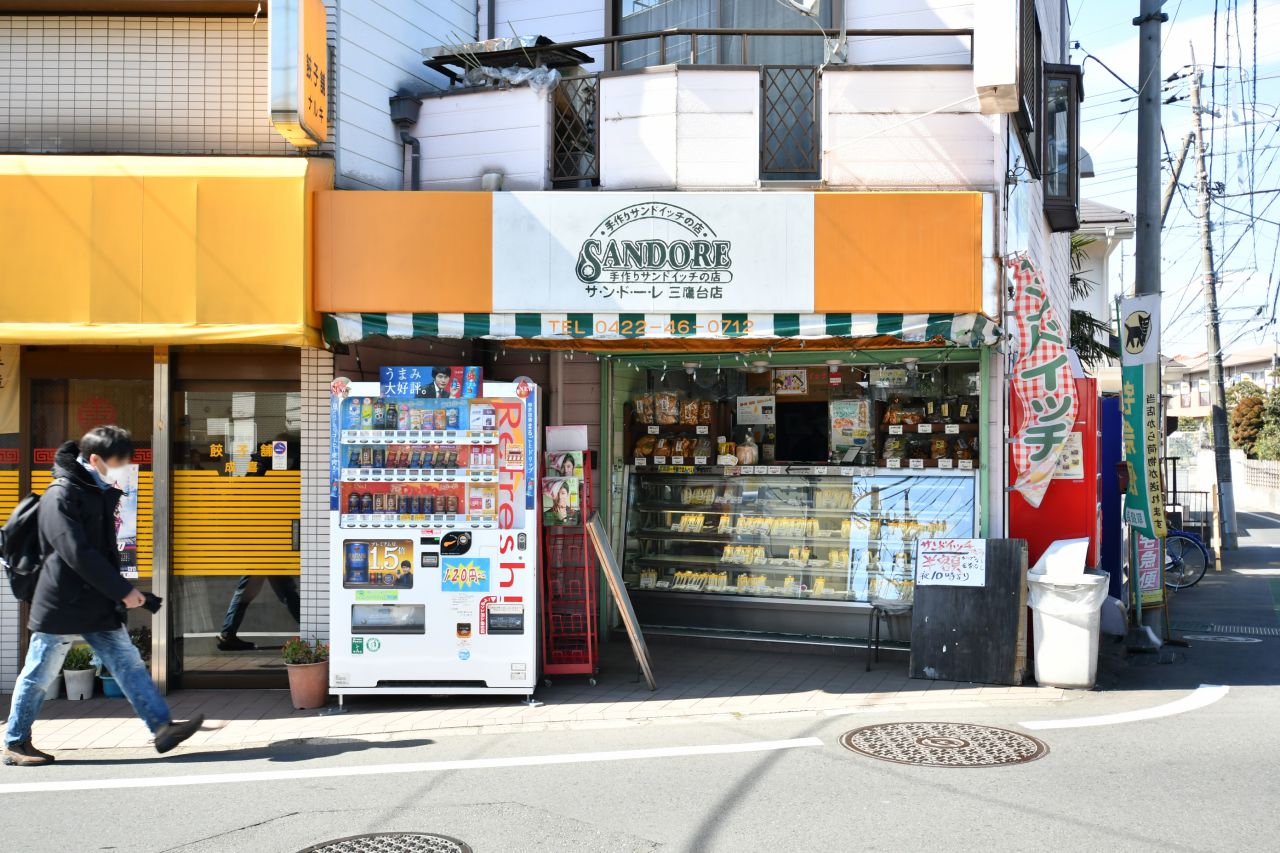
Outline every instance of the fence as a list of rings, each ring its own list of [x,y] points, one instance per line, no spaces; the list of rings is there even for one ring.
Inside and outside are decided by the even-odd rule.
[[[1245,475],[1245,484],[1252,486],[1280,489],[1280,461],[1260,460],[1245,460],[1243,464]]]

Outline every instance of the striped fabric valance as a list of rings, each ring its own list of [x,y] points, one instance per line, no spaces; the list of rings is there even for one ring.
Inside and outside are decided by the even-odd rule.
[[[993,345],[1000,335],[999,326],[981,314],[818,314],[778,313],[689,314],[549,313],[477,314],[415,313],[340,313],[324,315],[324,337],[330,344],[356,343],[377,335],[399,338],[423,337],[558,340],[630,340],[691,339],[713,340],[798,338],[803,339],[891,337],[910,342],[925,342],[939,338],[959,346]]]

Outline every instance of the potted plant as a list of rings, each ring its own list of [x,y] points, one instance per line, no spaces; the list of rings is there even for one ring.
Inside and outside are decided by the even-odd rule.
[[[92,654],[88,647],[82,646],[75,646],[68,652],[63,664],[63,672],[67,697],[68,699],[79,700],[91,698],[93,694],[95,673],[92,667]]]
[[[295,708],[303,710],[323,707],[328,701],[329,666],[328,662],[329,648],[327,644],[317,641],[313,644],[296,636],[284,644],[282,654],[287,667],[292,702]]]
[[[149,662],[151,655],[151,629],[146,626],[140,626],[129,631],[129,636],[132,643],[139,652],[144,663]],[[104,697],[113,698],[123,698],[124,694],[117,681],[104,664],[99,668],[99,676],[102,682],[103,692]]]

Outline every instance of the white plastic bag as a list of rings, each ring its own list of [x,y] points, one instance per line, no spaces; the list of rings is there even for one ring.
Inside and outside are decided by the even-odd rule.
[[[1107,576],[1086,574],[1073,581],[1067,582],[1053,580],[1042,573],[1028,573],[1029,605],[1032,609],[1077,626],[1084,627],[1098,619],[1102,601],[1106,597],[1109,580]]]

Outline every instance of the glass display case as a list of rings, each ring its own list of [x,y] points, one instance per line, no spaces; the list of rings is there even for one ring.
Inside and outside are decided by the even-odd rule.
[[[976,536],[976,476],[973,471],[916,470],[897,473],[879,469],[792,465],[694,469],[694,473],[631,468],[625,537],[624,577],[634,596],[648,592],[690,593],[743,598],[840,602],[908,601],[912,598],[915,549],[918,538],[970,538]]]

